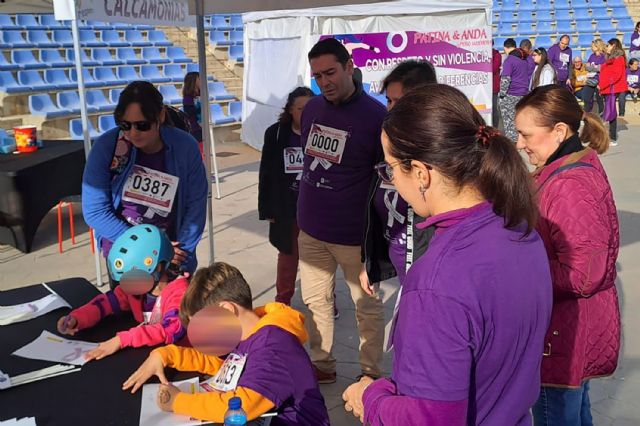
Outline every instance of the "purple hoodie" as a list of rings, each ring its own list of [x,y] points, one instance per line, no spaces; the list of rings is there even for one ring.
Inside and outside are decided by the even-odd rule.
[[[548,51],[548,58],[550,62],[556,70],[557,76],[557,81],[563,85],[569,77],[569,68],[572,62],[572,51],[570,47],[568,47],[563,50],[561,50],[558,44],[554,44]]]
[[[638,31],[634,31],[631,36],[630,47],[630,52],[632,52],[640,50],[640,46],[636,46],[634,43],[634,40],[637,44],[637,39],[640,38],[640,34]]]
[[[525,226],[505,229],[503,218],[495,214],[490,203],[486,202],[470,208],[453,211],[432,217],[418,227],[435,225],[437,229],[427,252],[413,264],[406,277],[397,315],[392,326],[391,337],[394,347],[393,370],[391,378],[378,380],[368,386],[363,396],[365,423],[373,426],[417,424],[434,426],[463,425],[471,419],[472,424],[492,426],[515,425],[531,425],[530,407],[537,401],[540,389],[540,369],[544,339],[551,315],[552,301],[552,288],[549,264],[543,243],[536,230],[524,237]]]

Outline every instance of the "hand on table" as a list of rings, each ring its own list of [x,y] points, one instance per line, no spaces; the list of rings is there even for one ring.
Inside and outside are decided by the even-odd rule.
[[[99,360],[104,358],[120,350],[121,346],[120,337],[116,336],[104,342],[101,342],[98,347],[90,351],[85,354],[85,359],[88,361],[95,359],[95,360]]]
[[[73,336],[78,330],[78,325],[77,321],[72,315],[67,315],[60,318],[57,323],[57,329],[60,333]]]
[[[171,384],[160,384],[157,396],[157,403],[158,407],[164,411],[173,412],[173,403],[177,395],[181,392],[179,388]]]
[[[160,355],[152,352],[144,362],[123,384],[122,389],[127,390],[132,387],[131,394],[135,393],[151,376],[156,375],[162,384],[168,385],[169,383],[164,374],[164,364]]]
[[[350,412],[362,422],[364,421],[363,395],[366,388],[374,381],[371,377],[363,376],[359,381],[351,385],[343,392],[342,397],[345,402],[345,411]]]

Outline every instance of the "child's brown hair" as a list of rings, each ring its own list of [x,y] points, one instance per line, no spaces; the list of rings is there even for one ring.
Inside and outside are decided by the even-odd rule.
[[[224,262],[216,262],[208,266],[197,270],[186,291],[181,302],[179,317],[184,325],[189,324],[189,318],[203,308],[209,306],[225,301],[234,303],[246,309],[253,309],[252,304],[252,297],[250,288],[240,271],[236,268]]]

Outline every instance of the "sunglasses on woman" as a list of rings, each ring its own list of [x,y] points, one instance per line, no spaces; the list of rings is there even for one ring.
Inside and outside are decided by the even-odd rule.
[[[125,121],[119,121],[118,125],[122,131],[130,131],[133,127],[138,131],[145,132],[150,130],[153,122],[144,120],[146,121],[137,121],[133,122]]]

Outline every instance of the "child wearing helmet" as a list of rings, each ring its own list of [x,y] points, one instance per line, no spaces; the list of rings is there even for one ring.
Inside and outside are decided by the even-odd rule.
[[[96,297],[88,303],[58,320],[57,327],[60,333],[72,335],[81,330],[92,327],[105,317],[124,311],[130,311],[134,317],[141,325],[117,333],[113,338],[100,343],[98,347],[86,354],[86,359],[101,359],[125,347],[152,346],[162,344],[178,343],[185,335],[185,329],[181,323],[179,316],[180,303],[189,283],[183,275],[176,277],[170,267],[174,252],[171,242],[162,230],[152,225],[144,224],[131,227],[116,240],[108,256],[108,268],[111,279],[121,283],[116,288]]]

